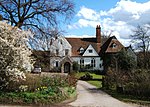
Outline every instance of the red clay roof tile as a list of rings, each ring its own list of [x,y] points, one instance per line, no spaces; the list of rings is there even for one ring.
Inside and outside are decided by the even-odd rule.
[[[91,44],[98,54],[100,51],[100,49],[101,43],[97,43],[96,40],[96,38],[66,38],[69,43],[71,44],[72,48],[72,56],[81,56],[79,49],[81,48],[81,47],[85,49]]]

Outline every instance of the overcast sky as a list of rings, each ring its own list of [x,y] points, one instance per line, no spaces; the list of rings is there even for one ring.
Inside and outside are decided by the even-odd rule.
[[[95,31],[96,25],[101,25],[102,31],[102,32],[106,33],[113,32],[113,36],[114,35],[126,46],[130,44],[130,35],[132,34],[132,30],[138,25],[149,23],[150,23],[150,0],[75,0],[75,5],[76,5],[75,9],[76,13],[70,24],[65,27],[64,27],[67,32],[66,36],[77,37],[85,37],[89,36],[91,37],[95,36]]]

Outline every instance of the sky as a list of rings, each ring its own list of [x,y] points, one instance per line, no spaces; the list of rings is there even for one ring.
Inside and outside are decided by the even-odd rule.
[[[65,36],[70,37],[95,37],[95,33],[96,25],[100,25],[103,33],[107,35],[109,35],[111,32],[111,35],[115,35],[120,42],[125,46],[132,44],[131,41],[130,35],[132,34],[134,29],[139,25],[150,23],[150,0],[74,0],[75,4],[75,14],[70,23],[64,27],[67,33],[66,32]]]

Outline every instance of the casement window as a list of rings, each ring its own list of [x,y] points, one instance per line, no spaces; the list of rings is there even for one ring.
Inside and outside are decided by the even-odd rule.
[[[58,57],[59,53],[59,49],[56,49],[56,54]]]
[[[115,48],[117,47],[117,44],[116,43],[112,43],[110,47]]]
[[[91,61],[91,65],[92,69],[94,67],[96,67],[96,62],[94,58],[92,58]]]
[[[117,46],[114,42],[112,47],[115,48]]]
[[[88,53],[93,53],[93,50],[91,49],[87,50],[90,52]]]
[[[60,40],[60,44],[63,44],[62,40]]]
[[[69,49],[65,49],[65,56],[69,54]]]
[[[80,48],[80,54],[82,54],[84,52],[84,48]]]
[[[82,57],[80,60],[80,68],[83,68],[84,66],[84,59]]]
[[[99,67],[102,68],[102,64],[99,64]]]

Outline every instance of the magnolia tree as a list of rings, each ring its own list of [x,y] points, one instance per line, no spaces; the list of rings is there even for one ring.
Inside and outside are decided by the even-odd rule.
[[[20,28],[14,27],[13,27],[5,22],[0,21],[0,79],[1,85],[0,87],[1,89],[8,85],[10,81],[18,81],[25,78],[24,72],[26,71],[30,71],[32,67],[32,61],[30,57],[31,53],[31,50],[29,49],[27,44],[29,36],[32,36],[32,33],[29,31],[25,31],[18,29]]]

